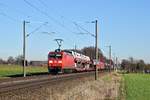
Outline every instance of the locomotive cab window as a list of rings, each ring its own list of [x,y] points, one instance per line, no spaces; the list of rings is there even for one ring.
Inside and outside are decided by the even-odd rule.
[[[56,58],[62,58],[62,55],[60,54],[56,54]]]
[[[60,54],[49,54],[49,58],[54,58],[57,59],[55,58],[61,59],[62,57],[62,55]]]

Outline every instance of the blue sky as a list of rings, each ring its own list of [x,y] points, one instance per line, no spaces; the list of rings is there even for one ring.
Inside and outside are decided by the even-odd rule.
[[[94,21],[92,20],[98,19],[99,29],[99,46],[107,57],[108,55],[108,48],[104,47],[107,45],[112,45],[112,54],[117,56],[121,59],[131,57],[131,56],[138,59],[144,59],[145,61],[150,63],[150,55],[149,53],[150,49],[149,45],[150,41],[149,36],[150,38],[150,12],[149,14],[150,8],[150,0],[0,0],[0,21],[1,19],[0,28],[0,58],[7,59],[8,56],[16,56],[22,54],[22,39],[23,41],[22,24],[23,20],[30,21],[30,23],[26,24],[26,29],[27,33],[31,32],[41,25],[43,25],[40,29],[32,34],[27,38],[27,59],[32,60],[47,60],[47,53],[52,50],[56,49],[58,47],[54,39],[57,38],[61,38],[64,40],[62,48],[74,48],[75,43],[79,49],[88,46],[94,46],[94,38],[89,35],[80,35],[76,33],[85,32],[75,25],[74,22],[81,26],[85,29],[94,34],[95,29],[94,24],[88,22]],[[41,32],[54,32],[57,34],[46,35]],[[49,23],[43,26],[44,21]],[[32,4],[33,8],[28,3]]]

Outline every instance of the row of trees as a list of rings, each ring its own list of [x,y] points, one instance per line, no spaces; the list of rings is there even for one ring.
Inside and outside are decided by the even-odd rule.
[[[23,56],[21,55],[20,55],[16,57],[9,56],[7,60],[2,60],[4,59],[0,58],[0,64],[16,64],[21,65],[22,63]]]
[[[133,57],[128,58],[130,59],[123,59],[121,63],[121,67],[124,71],[125,70],[129,72],[146,72],[150,70],[150,64],[147,64],[143,61],[145,60],[139,59],[141,60],[137,60],[133,59]]]
[[[95,47],[89,46],[91,47],[85,47],[81,49],[70,49],[68,50],[72,50],[85,55],[90,57],[90,59],[95,59]],[[20,55],[16,57],[9,56],[7,60],[0,59],[0,64],[17,64],[22,65],[23,56],[21,55]],[[109,63],[110,62],[109,59],[108,59],[105,57],[100,49],[98,49],[98,57],[102,62],[106,62]]]

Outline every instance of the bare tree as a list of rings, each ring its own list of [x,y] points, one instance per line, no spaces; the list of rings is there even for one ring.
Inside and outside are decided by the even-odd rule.
[[[144,68],[148,68],[147,67],[145,63],[144,60],[140,59],[141,60],[136,60],[132,57],[128,58],[130,59],[126,59],[122,60],[122,61],[121,65],[122,69],[127,70],[129,72],[142,72],[146,69]]]
[[[15,57],[15,63],[19,65],[22,65],[23,57],[22,55],[17,55],[19,56]]]
[[[93,46],[89,47],[85,47],[82,49],[80,50],[84,53],[83,54],[88,56],[92,59],[95,59],[95,47],[91,47]],[[99,48],[98,49],[98,56],[99,60],[101,58],[103,58],[103,54]]]
[[[4,61],[1,57],[0,60],[0,64],[4,64]]]
[[[7,63],[10,64],[15,64],[15,59],[11,56],[9,56],[7,60]]]

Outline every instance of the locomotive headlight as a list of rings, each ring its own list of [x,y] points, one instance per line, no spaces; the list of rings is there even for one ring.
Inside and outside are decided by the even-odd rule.
[[[62,63],[62,61],[58,61],[58,63]]]
[[[49,63],[53,63],[52,59],[51,61],[50,59]]]

